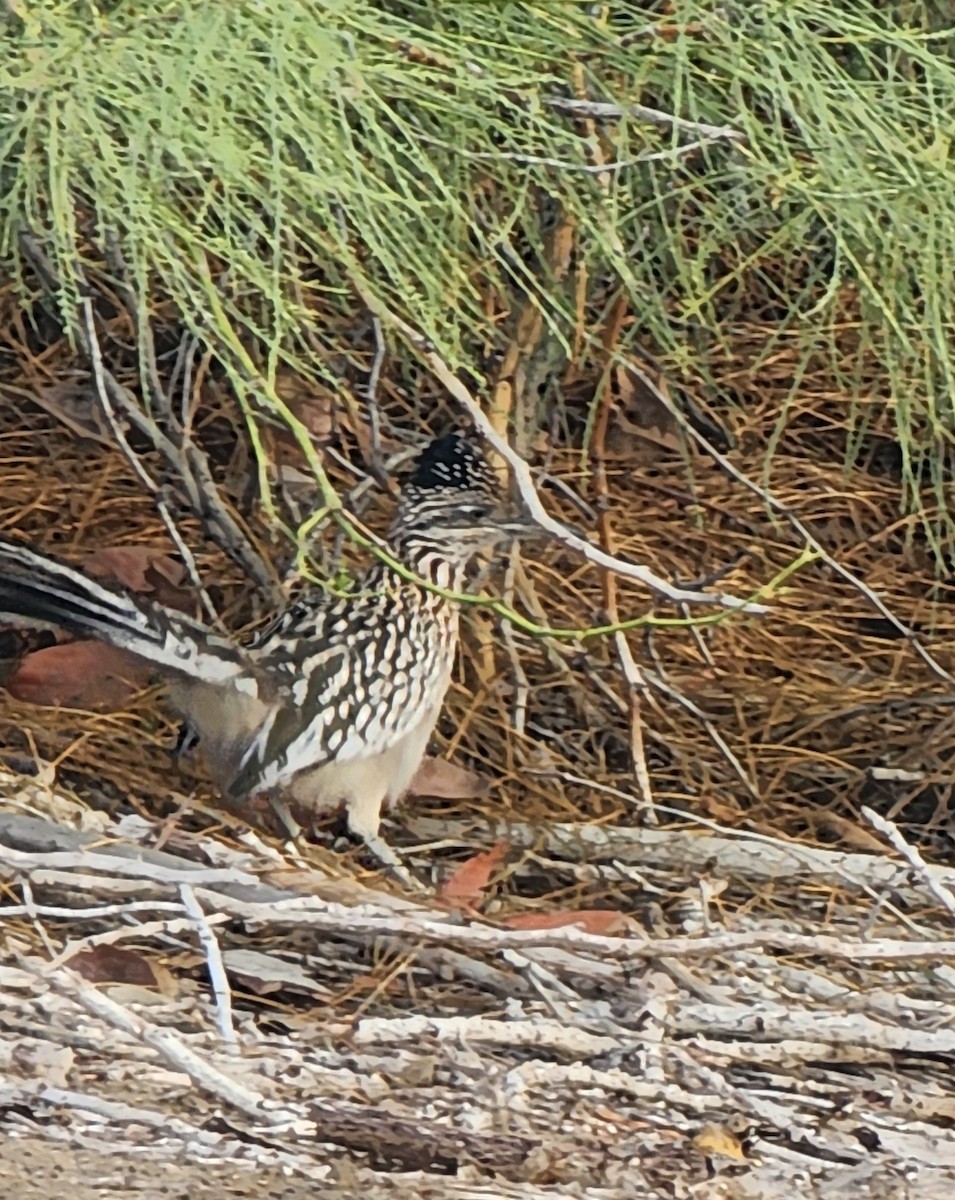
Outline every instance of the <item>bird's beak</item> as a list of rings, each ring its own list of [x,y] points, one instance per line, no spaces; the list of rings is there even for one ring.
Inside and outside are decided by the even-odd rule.
[[[517,540],[521,541],[544,540],[550,535],[537,523],[525,518],[516,519],[501,521],[498,526],[502,540]]]

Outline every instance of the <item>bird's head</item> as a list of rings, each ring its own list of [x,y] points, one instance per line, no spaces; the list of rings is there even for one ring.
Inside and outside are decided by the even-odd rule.
[[[393,540],[411,549],[429,550],[456,565],[465,565],[475,555],[516,537],[527,536],[533,527],[527,521],[520,519],[507,502],[500,481],[488,464],[474,438],[457,432],[433,440],[419,455],[411,473],[402,486],[401,499],[393,530]]]

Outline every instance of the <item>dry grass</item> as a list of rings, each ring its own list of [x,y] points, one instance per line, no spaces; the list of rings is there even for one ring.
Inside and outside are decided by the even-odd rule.
[[[648,751],[657,801],[765,832],[827,837],[828,817],[853,818],[871,766],[926,772],[926,780],[897,799],[910,801],[930,790],[952,750],[947,689],[854,587],[814,564],[789,581],[766,618],[732,618],[710,627],[653,629],[630,636],[634,654],[647,670],[706,713],[743,767],[757,800],[707,736],[697,718],[655,686],[644,699]],[[515,664],[482,613],[468,613],[462,656],[440,731],[442,749],[479,766],[495,781],[494,809],[512,807],[530,821],[603,819],[620,813],[620,806],[540,774],[543,765],[631,792],[625,696],[609,638],[568,647],[514,635],[531,688],[525,737],[514,734]],[[748,378],[735,373],[741,410],[725,416],[738,448],[730,458],[750,479],[761,481],[841,562],[878,594],[901,622],[924,633],[944,666],[952,639],[945,581],[935,578],[917,518],[900,516],[898,472],[863,457],[849,470],[842,465],[849,430],[823,391],[805,387],[805,412],[791,417],[764,472],[765,454],[780,412],[773,380],[786,369],[780,361]],[[799,554],[792,531],[697,451],[685,459],[633,434],[630,425],[609,438],[606,468],[611,521],[617,552],[675,580],[705,579],[728,567],[720,587],[747,596]],[[0,527],[67,555],[109,544],[148,544],[175,552],[150,500],[117,450],[77,437],[59,421],[10,393],[0,432],[4,480]],[[527,579],[516,600],[534,599],[549,625],[582,628],[598,623],[603,599],[599,573],[556,544],[519,568]],[[92,719],[91,732],[65,759],[71,767],[108,773],[112,743],[122,770],[128,745],[164,743],[170,729],[156,698],[147,698],[130,713]],[[183,523],[202,574],[227,619],[239,628],[257,609],[234,566],[204,543],[196,521]],[[557,443],[547,451],[547,475],[593,502],[592,478],[578,449]],[[420,395],[417,415],[403,399],[392,404],[390,430],[417,429],[424,411],[438,430],[456,419],[439,396]],[[49,386],[49,373],[21,360],[7,374],[24,393]],[[651,611],[646,593],[622,580],[618,603],[623,618]],[[580,525],[582,515],[559,489],[549,486],[547,503],[566,520]],[[83,369],[61,344],[54,369],[61,377]],[[332,478],[342,487],[352,481],[332,464]],[[157,749],[155,761],[167,787],[164,754]],[[227,487],[232,463],[225,461],[219,472]]]
[[[708,1157],[720,1167],[711,1194],[778,1195],[804,1170],[822,1195],[839,1195],[861,1177],[872,1195],[893,1195],[897,1172],[916,1171],[925,1187],[943,1187],[950,1158],[948,1048],[928,1032],[950,1004],[950,969],[921,961],[852,962],[851,946],[948,936],[952,919],[905,868],[894,873],[883,844],[858,816],[862,802],[890,815],[930,856],[949,855],[948,768],[955,746],[949,690],[856,588],[817,563],[793,577],[765,616],[631,634],[630,648],[651,682],[639,700],[659,830],[645,829],[631,767],[627,695],[611,641],[548,645],[515,633],[512,651],[481,612],[469,611],[459,666],[439,731],[437,751],[479,768],[492,784],[486,796],[457,802],[416,800],[390,828],[422,874],[436,879],[502,837],[511,845],[482,905],[491,930],[513,915],[599,908],[622,914],[620,965],[600,942],[522,950],[462,943],[452,922],[443,945],[421,932],[435,911],[392,917],[387,883],[364,870],[354,853],[317,848],[298,864],[269,839],[267,853],[207,790],[173,773],[168,754],[174,731],[155,692],[120,713],[88,715],[3,703],[0,739],[15,767],[56,762],[57,787],[10,794],[8,810],[116,836],[115,820],[132,810],[147,822],[124,835],[191,860],[225,862],[308,896],[327,938],[265,906],[256,920],[233,913],[218,934],[226,950],[255,949],[302,966],[318,981],[313,995],[291,986],[265,990],[232,973],[242,1068],[217,1051],[204,960],[189,937],[124,934],[138,955],[171,971],[173,997],[147,1019],[172,1029],[225,1072],[260,1090],[282,1063],[304,1072],[331,1125],[293,1140],[245,1124],[256,1153],[225,1139],[203,1152],[230,1161],[283,1163],[292,1173],[359,1171],[367,1186],[386,1187],[389,1164],[368,1150],[381,1133],[364,1081],[378,1077],[401,1144],[395,1153],[422,1196],[434,1182],[412,1130],[477,1128],[488,1141],[452,1153],[455,1195],[540,1195],[535,1179],[563,1192],[586,1179],[599,1195],[659,1194],[706,1179]],[[723,384],[737,393],[738,410],[718,413],[734,444],[728,459],[777,498],[949,666],[952,637],[945,581],[936,579],[918,519],[899,516],[901,482],[892,444],[871,440],[848,455],[850,423],[826,375],[802,379],[802,404],[779,429],[780,401],[795,366],[782,349],[753,370],[757,330],[743,329]],[[801,551],[792,529],[697,450],[682,452],[673,426],[638,436],[616,407],[606,433],[605,479],[616,551],[684,583],[730,568],[720,586],[746,596]],[[69,554],[106,543],[169,545],[151,504],[118,451],[74,433],[25,397],[66,378],[89,381],[64,341],[13,334],[6,349],[1,437],[0,528]],[[518,573],[514,603],[526,609],[532,596],[551,625],[592,626],[605,602],[600,574],[553,544]],[[244,449],[227,388],[211,379],[200,412],[219,483],[264,547],[270,537],[243,496]],[[456,416],[424,378],[409,401],[398,362],[382,378],[379,398],[387,437],[446,427]],[[5,928],[9,960],[36,970],[69,939],[122,927],[121,921],[16,917]],[[256,604],[235,569],[188,519],[182,523],[213,596],[237,626],[254,616]],[[572,433],[584,420],[568,390],[564,434],[537,448],[549,477],[593,502],[593,478]],[[99,902],[102,883],[55,882],[6,858],[7,902],[20,905],[24,877],[44,904]],[[683,962],[638,950],[642,939],[691,932],[756,937],[756,942]],[[76,1018],[75,1001],[37,981],[17,993],[19,1030],[37,1004],[56,1014],[49,1036],[61,1043]],[[117,1040],[112,1068],[92,1049],[72,1069],[94,1094],[136,1043],[88,1016],[94,1046]],[[205,1129],[203,1089],[182,1087],[160,1098],[146,1090],[137,1098]],[[557,1044],[522,1049],[505,1027],[472,1024],[509,1013],[516,1026],[561,1028]],[[493,1192],[465,1191],[479,1155],[500,1155]],[[649,597],[620,580],[616,599],[623,618],[648,610]],[[298,1113],[305,1094],[289,1072],[270,1091]],[[563,489],[547,485],[548,504],[570,521],[585,523]],[[125,380],[119,319],[104,328],[117,374]],[[113,1117],[101,1115],[101,1145],[130,1148]],[[356,459],[355,424],[342,412],[336,443]],[[525,733],[514,732],[520,673],[528,680]],[[623,1043],[597,1051],[579,1043],[602,1029]],[[873,767],[912,773],[907,782],[874,779]],[[409,1040],[400,1021],[416,1014],[428,1023]],[[441,1031],[440,1020],[466,1018],[459,1037]],[[357,362],[371,362],[371,342],[352,347]],[[110,992],[136,1012],[140,993]],[[379,1017],[386,1053],[368,1041]],[[474,1092],[475,1062],[492,1083]],[[852,1119],[841,1114],[846,1091],[855,1097]],[[806,936],[797,947],[779,939],[784,931]],[[800,845],[832,851],[807,861]],[[205,892],[206,912],[229,902]],[[356,1111],[336,1108],[343,1087]],[[336,484],[353,482],[329,459]]]

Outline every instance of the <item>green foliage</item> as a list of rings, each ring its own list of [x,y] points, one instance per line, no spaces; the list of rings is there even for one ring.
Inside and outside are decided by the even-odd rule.
[[[334,348],[336,324],[322,315],[354,310],[356,278],[428,336],[453,366],[474,368],[478,349],[507,337],[487,316],[485,294],[530,296],[540,307],[554,343],[568,352],[576,322],[573,287],[548,278],[543,241],[556,212],[574,218],[577,261],[588,269],[590,334],[616,289],[623,288],[639,321],[628,334],[654,346],[670,370],[692,385],[718,392],[712,364],[735,349],[739,321],[764,323],[763,357],[796,344],[791,396],[811,363],[825,362],[863,431],[872,396],[891,406],[914,482],[927,458],[939,475],[952,446],[952,264],[955,260],[955,177],[950,142],[955,73],[943,4],[679,1],[663,19],[648,5],[609,3],[601,21],[592,4],[359,0],[143,0],[109,3],[16,0],[0,20],[0,138],[0,252],[16,265],[18,230],[41,232],[67,282],[101,258],[89,235],[117,234],[141,292],[170,294],[186,320],[229,356],[237,333],[267,379],[282,362],[320,378],[327,370],[313,346]],[[691,155],[680,150],[695,132],[631,117],[602,126],[604,150],[626,166],[598,179],[584,125],[547,103],[582,86],[590,99],[648,105],[686,119],[740,130],[746,141],[713,141]],[[213,278],[224,307],[209,303]]]

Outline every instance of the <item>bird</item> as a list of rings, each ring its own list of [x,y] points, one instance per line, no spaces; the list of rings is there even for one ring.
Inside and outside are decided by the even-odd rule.
[[[431,440],[417,457],[403,485],[386,541],[394,564],[376,557],[345,594],[332,595],[314,584],[249,640],[233,637],[187,615],[93,579],[63,561],[5,537],[0,539],[0,622],[56,627],[134,653],[170,684],[170,704],[194,734],[213,781],[229,801],[240,803],[265,794],[294,834],[288,800],[313,817],[344,808],[349,830],[405,882],[409,881],[399,857],[379,833],[382,810],[402,798],[421,762],[441,711],[450,682],[459,635],[460,596],[474,559],[534,530],[505,500],[501,484],[473,434],[456,431]]]

